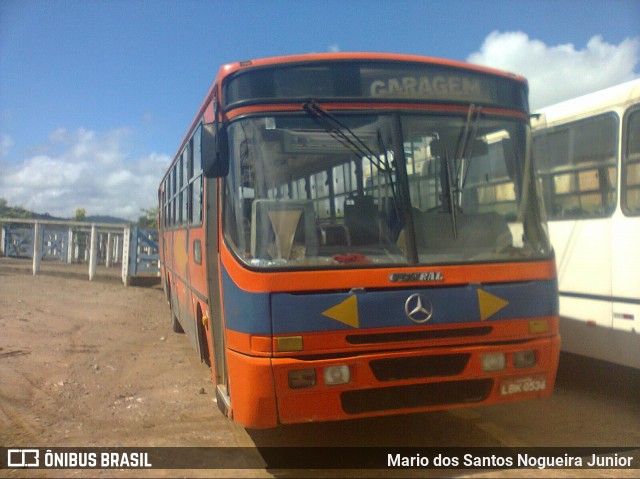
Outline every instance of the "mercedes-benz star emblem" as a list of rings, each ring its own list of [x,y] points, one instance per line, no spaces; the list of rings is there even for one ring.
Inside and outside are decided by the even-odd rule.
[[[406,300],[404,308],[407,316],[415,323],[425,323],[432,317],[433,311],[432,304],[425,296],[418,293],[414,293]]]

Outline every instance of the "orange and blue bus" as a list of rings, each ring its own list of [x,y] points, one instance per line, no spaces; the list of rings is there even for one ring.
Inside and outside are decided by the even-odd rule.
[[[175,331],[184,331],[204,362],[210,364],[218,405],[225,415],[248,428],[269,428],[284,424],[402,414],[544,397],[552,393],[559,356],[557,273],[531,157],[531,135],[527,80],[515,75],[453,61],[394,54],[333,53],[300,55],[247,61],[223,65],[159,186],[161,275]]]

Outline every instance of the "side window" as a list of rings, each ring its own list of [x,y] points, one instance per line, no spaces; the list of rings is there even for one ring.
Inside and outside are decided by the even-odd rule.
[[[177,187],[178,183],[177,176],[177,164],[172,169],[172,193],[171,216],[171,223],[173,227],[178,223],[177,218],[177,206],[178,202]]]
[[[171,169],[168,176],[167,180],[168,184],[167,189],[167,226],[173,226],[173,209],[174,185],[174,180],[173,169]]]
[[[622,185],[622,208],[624,213],[629,216],[636,216],[640,215],[640,108],[637,108],[628,113],[625,119],[624,130],[625,140],[623,151],[623,168],[622,172],[623,178]]]
[[[618,118],[613,114],[605,114],[554,128],[536,137],[534,149],[539,176],[541,181],[548,215],[550,219],[557,219],[605,217],[611,214],[615,208],[616,200],[617,155],[616,151]]]
[[[203,185],[202,162],[200,147],[201,130],[200,126],[195,132],[170,170],[165,181],[163,206],[164,222],[165,226],[174,227],[193,225],[198,225],[202,223]]]
[[[183,222],[182,212],[183,204],[183,185],[184,183],[182,166],[183,162],[183,156],[181,155],[176,165],[177,187],[177,199],[176,208],[177,206],[176,215],[176,225],[181,225]]]
[[[165,187],[165,217],[164,219],[166,228],[170,226],[170,202],[171,198],[170,181],[170,173],[166,176]]]
[[[162,216],[162,225],[167,228],[168,225],[168,204],[167,200],[169,193],[167,189],[168,185],[168,179],[165,178],[163,188],[161,199],[161,205],[160,205]]]
[[[202,168],[200,144],[201,144],[201,128],[199,127],[194,134],[191,141],[192,163],[189,174],[189,195],[190,199],[189,222],[194,225],[202,223],[202,203],[203,185]]]
[[[188,192],[190,173],[190,148],[188,143],[183,152],[182,157],[182,168],[181,207],[181,224],[188,224],[188,209],[189,197]]]

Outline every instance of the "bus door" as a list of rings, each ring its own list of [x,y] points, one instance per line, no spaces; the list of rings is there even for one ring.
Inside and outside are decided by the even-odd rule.
[[[209,323],[208,332],[213,352],[211,366],[213,380],[216,387],[216,395],[218,402],[218,407],[225,413],[229,406],[228,393],[228,383],[226,363],[226,344],[224,332],[224,320],[221,307],[221,290],[219,264],[219,240],[218,178],[204,178],[204,200],[206,205],[204,215],[206,245],[204,249],[205,253],[207,271],[209,312]]]
[[[622,139],[621,184],[620,207],[618,213],[614,218],[613,229],[612,257],[613,277],[612,291],[613,299],[613,327],[620,330],[634,331],[640,335],[640,275],[637,271],[640,267],[640,249],[637,244],[640,233],[640,105],[636,105],[627,110],[623,118]]]

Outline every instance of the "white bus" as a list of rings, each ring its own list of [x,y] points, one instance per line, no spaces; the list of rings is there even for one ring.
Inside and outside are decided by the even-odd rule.
[[[559,282],[562,350],[640,369],[640,78],[629,82],[551,106],[540,110],[535,132],[534,145],[536,164],[549,222],[550,234],[556,255]]]

